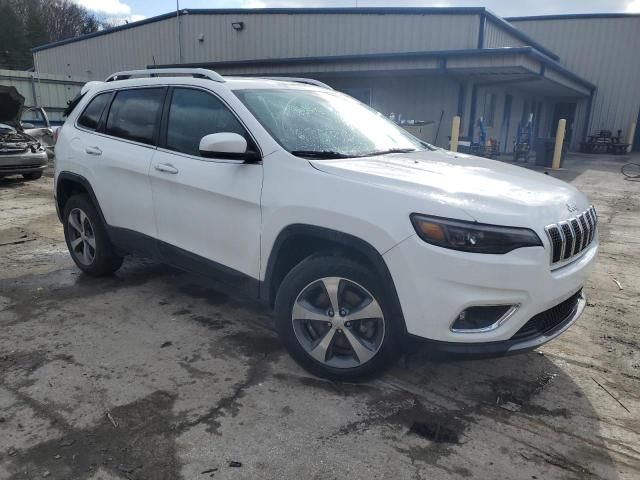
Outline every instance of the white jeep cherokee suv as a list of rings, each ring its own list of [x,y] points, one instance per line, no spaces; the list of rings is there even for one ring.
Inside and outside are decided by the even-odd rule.
[[[582,288],[598,249],[596,212],[584,195],[566,183],[520,167],[443,150],[421,142],[372,109],[316,81],[299,79],[226,78],[202,68],[121,72],[102,82],[87,83],[59,134],[55,178],[56,203],[71,256],[80,269],[91,275],[110,274],[119,268],[127,252],[151,256],[184,269],[214,276],[235,290],[241,289],[273,308],[279,337],[295,360],[316,375],[341,379],[371,374],[397,357],[406,338],[424,338],[436,351],[497,356],[532,349],[561,334],[581,315],[585,304]]]

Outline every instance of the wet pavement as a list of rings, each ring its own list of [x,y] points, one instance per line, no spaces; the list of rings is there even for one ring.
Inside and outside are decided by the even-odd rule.
[[[621,157],[574,156],[558,174],[588,193],[600,214],[601,257],[585,289],[589,303],[583,317],[561,337],[536,352],[507,358],[469,361],[433,359],[425,351],[403,359],[383,376],[365,383],[339,384],[317,379],[299,368],[279,345],[266,309],[229,294],[208,280],[143,259],[131,258],[115,276],[97,280],[79,273],[68,256],[53,204],[51,177],[27,183],[12,179],[0,180],[0,479],[255,479],[260,478],[543,479],[640,479],[640,342],[637,332],[640,316],[640,182],[625,181],[619,173]]]

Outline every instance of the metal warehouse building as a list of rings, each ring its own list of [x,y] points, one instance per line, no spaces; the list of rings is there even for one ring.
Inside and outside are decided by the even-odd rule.
[[[184,10],[34,49],[35,65],[39,72],[102,80],[115,71],[152,66],[184,65],[209,67],[225,75],[278,76],[305,76],[316,78],[367,103],[383,113],[422,124],[408,128],[427,141],[446,147],[452,116],[461,115],[462,135],[478,140],[478,119],[482,117],[488,136],[500,142],[502,152],[511,152],[518,125],[533,113],[535,136],[552,136],[558,118],[567,118],[570,145],[574,150],[590,131],[605,129],[626,134],[638,119],[640,107],[640,15],[607,14],[511,18],[506,20],[482,8],[345,8],[337,9]]]

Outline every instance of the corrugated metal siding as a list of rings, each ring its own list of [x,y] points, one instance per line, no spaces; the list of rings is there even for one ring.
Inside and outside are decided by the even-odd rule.
[[[183,18],[184,62],[239,60],[376,53],[475,48],[478,34],[478,15],[372,15],[306,14],[290,15],[277,14],[267,15],[188,15]],[[231,22],[244,22],[244,30],[236,31],[231,27]],[[197,38],[201,33],[205,37],[201,43]]]
[[[598,86],[592,110],[592,117],[588,130],[608,129],[614,131],[621,129],[625,135],[631,123],[637,120],[640,102],[640,17],[623,17],[619,18],[599,18],[513,21],[514,25],[560,55],[562,64]],[[583,116],[587,113],[582,101],[579,109]],[[583,135],[581,130],[576,132],[576,137]]]
[[[25,106],[29,107],[34,106],[43,106],[47,111],[51,120],[61,120],[61,112],[67,105],[68,101],[74,98],[86,80],[77,78],[71,79],[65,76],[60,76],[45,74],[39,75],[27,72],[8,70],[0,70],[0,85],[15,87],[22,96],[25,97]]]
[[[182,63],[201,62],[377,53],[390,53],[406,51],[428,51],[476,48],[480,21],[478,15],[431,14],[427,15],[369,14],[357,15],[323,14],[306,15],[268,14],[261,15],[241,14],[192,14],[181,16]],[[36,52],[35,55],[39,71],[55,73],[88,76],[93,79],[102,79],[116,70],[144,67],[155,60],[158,64],[178,62],[176,18],[160,21]],[[245,26],[242,31],[233,30],[231,22],[244,22]],[[198,40],[201,33],[204,41]]]
[[[138,27],[63,45],[57,47],[36,52],[34,56],[38,71],[57,74],[87,77],[94,80],[103,80],[110,74],[119,70],[137,68],[143,68],[155,62],[159,64],[177,62],[177,50],[175,20],[166,20],[143,25]]]
[[[484,44],[484,48],[516,47],[526,46],[526,42],[518,38],[505,30],[488,19],[487,20],[485,25]]]

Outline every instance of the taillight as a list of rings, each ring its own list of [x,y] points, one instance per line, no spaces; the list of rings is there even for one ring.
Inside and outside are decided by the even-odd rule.
[[[53,141],[54,145],[56,144],[59,136],[59,134],[61,127],[59,127],[55,129],[53,133]]]

